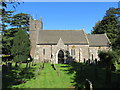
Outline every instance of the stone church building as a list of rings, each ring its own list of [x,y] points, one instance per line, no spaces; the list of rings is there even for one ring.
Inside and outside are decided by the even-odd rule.
[[[32,57],[37,62],[50,62],[55,64],[62,63],[68,63],[74,61],[72,60],[79,62],[86,62],[87,60],[94,61],[95,59],[99,60],[98,54],[100,50],[108,50],[111,48],[109,39],[108,38],[106,34],[86,34],[84,30],[83,29],[81,30],[43,30],[43,24],[42,19],[38,20],[37,20],[30,18],[30,34],[31,46],[31,50],[30,54]]]

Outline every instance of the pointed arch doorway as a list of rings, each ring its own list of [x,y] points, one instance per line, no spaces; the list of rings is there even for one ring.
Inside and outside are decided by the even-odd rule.
[[[61,50],[59,50],[58,55],[58,62],[59,64],[63,64],[64,62],[64,52]]]

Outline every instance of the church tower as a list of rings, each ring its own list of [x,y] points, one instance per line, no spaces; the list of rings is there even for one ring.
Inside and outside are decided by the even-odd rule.
[[[30,34],[31,48],[30,54],[32,57],[33,59],[34,55],[36,46],[38,39],[40,29],[41,30],[43,30],[43,25],[42,18],[39,19],[41,20],[32,19],[34,18],[30,17],[29,24],[30,25],[29,28]]]

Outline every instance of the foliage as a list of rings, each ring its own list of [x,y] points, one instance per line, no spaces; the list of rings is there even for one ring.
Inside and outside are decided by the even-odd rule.
[[[0,9],[1,13],[0,14],[2,17],[1,22],[2,20],[2,29],[3,31],[7,29],[8,25],[10,25],[12,17],[12,15],[14,11],[7,11],[4,9]]]
[[[17,28],[21,28],[25,30],[28,30],[29,26],[29,14],[21,13],[19,13],[17,14],[12,17],[12,21],[11,24],[12,26],[16,26]]]
[[[14,64],[16,63],[11,64],[13,65],[11,70],[8,72],[6,69],[7,67],[3,65],[2,68],[3,72],[2,70],[2,76],[3,74],[2,78],[3,82],[2,83],[2,88],[6,90],[7,88],[11,88],[13,85],[17,85],[21,83],[18,82],[21,81],[19,80],[24,81],[23,83],[32,78],[33,78],[35,74],[34,73],[34,72],[36,68],[36,66],[34,66],[28,69],[25,69],[25,64],[23,64],[19,67],[14,67]]]
[[[25,30],[19,30],[16,34],[13,40],[13,45],[11,51],[12,55],[14,56],[14,60],[15,62],[19,62],[26,61],[29,55],[30,49],[30,41],[28,35]]]
[[[101,51],[99,54],[100,59],[103,64],[105,64],[106,67],[111,68],[111,65],[118,61],[118,54],[117,56],[116,52],[112,51],[104,52],[106,51]]]
[[[113,44],[113,48],[117,53],[119,56],[120,58],[120,31],[118,35],[118,36]]]
[[[16,8],[18,4],[19,6],[20,4],[20,0],[2,0],[0,4],[1,4],[2,7],[7,8],[9,3],[10,6],[11,4],[13,8]]]
[[[102,34],[106,33],[111,42],[114,43],[116,39],[118,36],[119,31],[118,28],[119,28],[118,23],[119,25],[118,17],[115,12],[119,12],[115,9],[117,8],[108,8],[110,9],[106,11],[106,14],[101,21],[98,21],[95,26],[94,28],[93,26],[94,31],[93,29],[92,34]]]
[[[17,14],[13,16],[12,15],[14,11],[7,11],[3,10],[3,12],[2,16],[3,14],[2,23],[3,28],[2,33],[2,38],[3,36],[2,41],[3,45],[2,46],[2,53],[5,54],[9,54],[10,55],[11,54],[11,50],[13,43],[13,38],[16,32],[18,32],[18,30],[25,29],[23,30],[28,30],[29,21],[29,17],[28,14],[24,14],[24,13]],[[21,28],[13,28],[7,29],[9,24],[10,25],[16,26],[16,24],[18,25],[18,23]],[[17,23],[15,23],[16,21],[19,22]],[[19,18],[16,17],[20,16],[19,17]]]
[[[15,34],[17,31],[16,29],[7,29],[9,30],[4,30],[3,34],[2,35],[2,53],[7,55],[11,55],[11,50],[13,42],[13,38]]]

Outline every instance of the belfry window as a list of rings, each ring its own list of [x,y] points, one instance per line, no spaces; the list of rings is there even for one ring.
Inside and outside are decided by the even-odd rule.
[[[71,49],[71,55],[74,56],[75,54],[75,49]]]
[[[43,55],[45,55],[45,49],[43,49]]]

